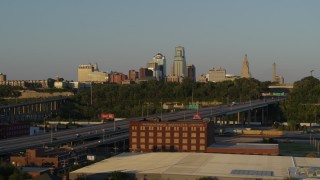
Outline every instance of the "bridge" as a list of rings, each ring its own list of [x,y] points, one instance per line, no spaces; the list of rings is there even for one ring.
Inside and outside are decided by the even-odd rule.
[[[238,114],[238,119],[234,122],[240,124],[244,122],[256,121],[257,117],[258,109],[261,109],[261,118],[257,119],[262,123],[266,120],[268,113],[264,113],[267,109],[269,105],[276,104],[284,98],[275,98],[277,99],[256,100],[243,103],[223,105],[203,108],[199,109],[187,110],[162,114],[158,114],[146,117],[147,116],[142,117],[130,118],[123,120],[85,127],[74,129],[47,133],[30,136],[0,140],[0,155],[15,152],[24,151],[25,149],[38,147],[59,145],[68,143],[72,144],[74,142],[83,142],[82,144],[73,146],[76,148],[84,148],[95,147],[102,144],[109,144],[126,141],[129,137],[129,122],[133,120],[148,118],[160,118],[164,121],[180,120],[183,119],[187,120],[192,118],[194,114],[200,114],[204,118],[208,118],[215,121],[221,120],[224,117],[231,114]],[[96,139],[92,141],[85,143],[84,142],[90,139]]]
[[[0,115],[6,117],[6,119],[11,120],[26,120],[30,119],[35,120],[42,120],[46,117],[48,117],[56,114],[58,111],[61,105],[62,104],[66,101],[67,97],[58,97],[60,98],[44,99],[38,101],[16,104],[12,105],[0,106]]]

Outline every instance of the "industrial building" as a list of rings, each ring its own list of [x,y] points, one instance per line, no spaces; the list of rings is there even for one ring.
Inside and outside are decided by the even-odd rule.
[[[206,152],[207,147],[214,142],[214,131],[213,122],[205,121],[166,121],[160,122],[156,120],[145,120],[139,121],[130,121],[130,151],[135,152],[154,152],[159,151],[182,152]]]

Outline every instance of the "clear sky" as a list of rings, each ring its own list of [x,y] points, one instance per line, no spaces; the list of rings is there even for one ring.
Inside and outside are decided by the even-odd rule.
[[[198,78],[200,74],[206,73],[213,67],[225,67],[228,73],[239,75],[242,67],[242,61],[244,54],[248,54],[251,73],[253,77],[262,81],[271,80],[273,61],[277,63],[277,73],[285,76],[285,82],[290,83],[310,75],[310,71],[314,69],[313,76],[320,78],[320,0],[314,0],[148,0],[20,0],[1,0],[0,5],[0,72],[7,74],[8,80],[41,79],[53,78],[58,75],[68,80],[77,80],[77,68],[78,64],[98,63],[101,71],[118,71],[127,74],[129,69],[138,69],[146,66],[146,63],[159,51],[167,57],[167,73],[173,64],[174,49],[177,45],[185,47],[187,64],[195,64]]]

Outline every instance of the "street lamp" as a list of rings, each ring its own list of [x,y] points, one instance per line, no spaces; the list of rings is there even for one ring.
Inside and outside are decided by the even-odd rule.
[[[46,120],[47,116],[45,114],[44,119],[44,133],[46,133]]]

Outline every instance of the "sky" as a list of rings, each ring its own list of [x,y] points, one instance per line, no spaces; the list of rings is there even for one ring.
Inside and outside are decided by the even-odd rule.
[[[284,76],[286,83],[292,83],[310,75],[312,69],[314,77],[320,78],[320,25],[319,21],[320,13],[320,0],[182,0],[91,0],[2,0],[0,4],[0,72],[7,75],[7,80],[24,80],[28,79],[41,80],[58,76],[68,80],[77,80],[77,68],[79,64],[98,63],[100,71],[116,71],[128,74],[128,70],[133,69],[137,70],[141,67],[146,67],[146,63],[151,60],[153,56],[159,52],[166,56],[168,73],[173,63],[174,49],[178,46],[184,46],[187,64],[195,64],[198,79],[200,74],[207,74],[209,69],[222,67],[226,69],[228,74],[241,75],[243,56],[247,53],[250,66],[250,71],[253,77],[261,81],[272,81],[272,63],[277,63],[277,74]]]

